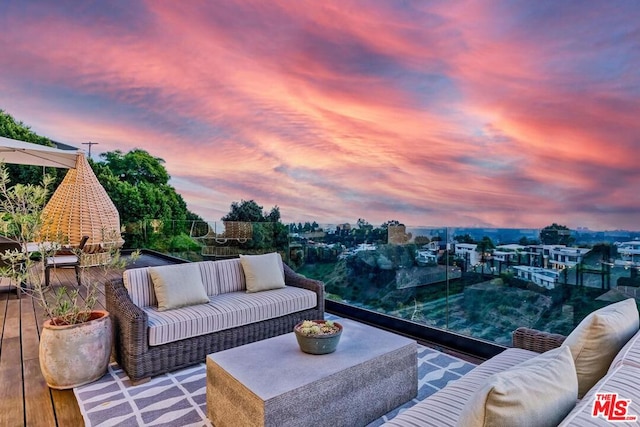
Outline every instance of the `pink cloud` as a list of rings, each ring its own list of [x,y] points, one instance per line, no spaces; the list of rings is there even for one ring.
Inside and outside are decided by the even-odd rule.
[[[140,147],[164,159],[176,186],[193,210],[214,220],[226,213],[232,200],[254,199],[267,207],[279,205],[285,220],[347,221],[363,217],[374,223],[396,218],[408,224],[447,225],[543,226],[551,222],[607,228],[640,228],[637,217],[639,175],[634,154],[637,144],[638,77],[627,70],[638,64],[638,52],[621,46],[632,46],[637,27],[623,10],[607,14],[606,27],[583,35],[584,29],[593,27],[595,11],[557,9],[558,18],[543,6],[500,3],[413,4],[341,2],[292,2],[201,4],[148,1],[134,4],[133,10],[109,10],[126,24],[108,14],[87,15],[71,4],[64,13],[37,6],[11,10],[4,36],[10,49],[1,60],[0,97],[11,100],[1,107],[53,138],[69,143],[98,142],[97,151]],[[608,29],[629,27],[628,37],[613,40]],[[609,207],[610,213],[588,207],[587,199]],[[621,69],[615,82],[609,77],[610,69]],[[614,55],[622,67],[609,65]]]

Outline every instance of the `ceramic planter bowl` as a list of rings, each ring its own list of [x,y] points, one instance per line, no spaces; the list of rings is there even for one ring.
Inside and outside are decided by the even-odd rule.
[[[301,351],[310,354],[319,355],[331,353],[335,351],[338,345],[343,328],[337,321],[332,323],[340,329],[337,333],[324,335],[313,335],[309,336],[301,333],[298,329],[302,322],[299,322],[294,328],[294,332]],[[325,320],[314,320],[314,322],[320,324],[325,323]]]

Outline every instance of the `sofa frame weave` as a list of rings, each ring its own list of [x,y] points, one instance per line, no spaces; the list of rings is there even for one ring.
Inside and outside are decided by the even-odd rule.
[[[566,336],[559,334],[546,332],[524,327],[520,327],[512,333],[512,347],[524,349],[539,353],[543,353],[547,351],[561,346],[566,338]]]
[[[114,334],[114,358],[127,374],[134,384],[145,382],[151,377],[205,361],[207,355],[216,352],[291,332],[296,324],[303,320],[324,318],[324,284],[320,281],[309,279],[295,272],[284,263],[285,285],[311,290],[317,294],[317,306],[312,309],[300,311],[279,317],[156,346],[149,346],[148,327],[148,318],[146,313],[131,301],[122,279],[109,282],[105,284],[106,307],[112,318]]]

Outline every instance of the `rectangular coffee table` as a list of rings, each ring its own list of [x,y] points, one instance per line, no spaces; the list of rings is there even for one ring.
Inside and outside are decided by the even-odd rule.
[[[299,348],[295,337],[292,333],[207,355],[207,409],[209,418],[215,427],[236,426],[363,426],[417,396],[417,344],[413,340],[350,320],[338,320],[344,327],[337,351],[324,355],[304,354]]]

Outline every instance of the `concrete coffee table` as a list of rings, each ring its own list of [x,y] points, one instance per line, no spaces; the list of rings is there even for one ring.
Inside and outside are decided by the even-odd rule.
[[[360,426],[365,425],[411,399],[417,396],[417,345],[413,340],[350,320],[338,320],[345,327],[336,352],[324,355],[312,355],[304,353],[299,349],[295,336],[291,333],[212,354],[207,357],[207,409],[209,418],[216,427],[233,426]]]

